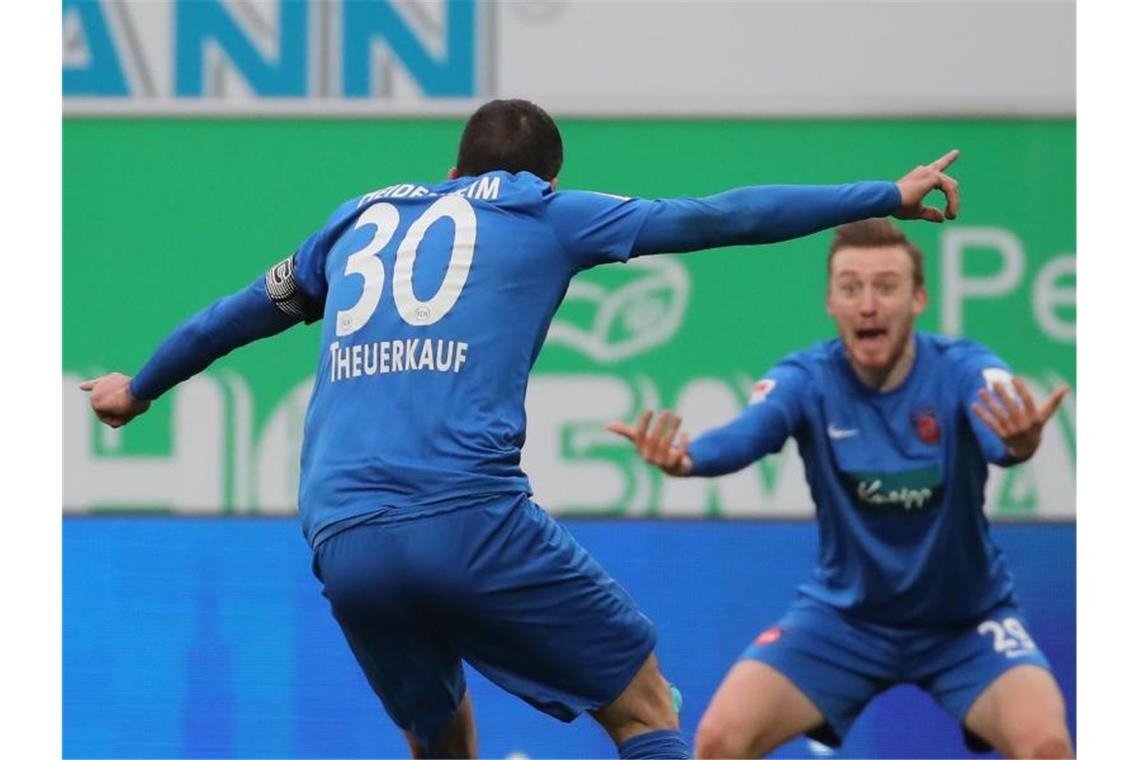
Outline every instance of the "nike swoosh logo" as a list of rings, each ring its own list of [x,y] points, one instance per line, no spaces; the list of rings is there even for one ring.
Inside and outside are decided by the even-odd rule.
[[[857,435],[859,431],[856,429],[841,429],[829,424],[827,430],[829,437],[833,439],[842,439],[851,437]]]

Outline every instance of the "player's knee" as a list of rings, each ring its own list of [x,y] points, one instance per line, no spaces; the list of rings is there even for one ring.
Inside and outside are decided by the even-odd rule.
[[[724,721],[706,715],[699,723],[695,739],[695,754],[697,758],[743,758],[749,756],[749,742],[743,731]]]
[[[1017,737],[1012,741],[1009,749],[1012,757],[1032,759],[1065,759],[1073,757],[1073,752],[1068,735],[1064,730],[1056,729],[1029,732]]]

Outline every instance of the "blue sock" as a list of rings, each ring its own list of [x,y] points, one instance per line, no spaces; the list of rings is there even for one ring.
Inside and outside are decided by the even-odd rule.
[[[692,757],[690,749],[678,731],[665,729],[652,731],[635,736],[618,746],[619,759],[640,759],[663,758],[685,760]]]

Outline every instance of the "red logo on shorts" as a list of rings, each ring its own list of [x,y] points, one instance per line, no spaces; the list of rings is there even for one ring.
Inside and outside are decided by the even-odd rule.
[[[762,646],[772,643],[779,639],[782,634],[782,629],[778,626],[773,626],[760,634],[754,641],[755,645]]]

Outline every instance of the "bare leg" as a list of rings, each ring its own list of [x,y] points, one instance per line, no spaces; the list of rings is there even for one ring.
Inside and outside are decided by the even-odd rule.
[[[762,757],[787,741],[822,724],[825,720],[819,710],[791,681],[767,664],[747,659],[736,663],[722,682],[699,725],[696,738],[696,756],[700,758],[753,758]]]
[[[1026,664],[1008,670],[984,690],[968,711],[964,721],[965,727],[988,742],[1006,758],[1073,758],[1073,750],[1065,719],[1065,708],[1062,696],[1052,674],[1043,668]]]
[[[452,719],[444,728],[432,748],[424,748],[410,732],[404,731],[412,756],[415,760],[426,758],[477,758],[477,737],[469,690],[465,695]]]
[[[663,729],[679,731],[679,719],[673,707],[672,695],[668,683],[661,674],[655,654],[650,654],[641,668],[630,683],[614,701],[592,712],[593,716],[608,733],[617,746],[640,734]]]

